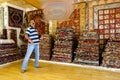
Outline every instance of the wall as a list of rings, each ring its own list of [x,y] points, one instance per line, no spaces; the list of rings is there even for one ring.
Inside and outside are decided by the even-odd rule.
[[[0,19],[1,17],[0,22],[0,34],[1,36],[3,32],[2,31],[3,27],[4,29],[4,25],[3,21],[4,19],[2,18],[4,18],[3,14],[4,16],[3,11],[4,11],[3,7],[0,7]]]
[[[49,23],[49,32],[51,35],[55,35],[56,30],[57,26],[57,20],[50,20]]]

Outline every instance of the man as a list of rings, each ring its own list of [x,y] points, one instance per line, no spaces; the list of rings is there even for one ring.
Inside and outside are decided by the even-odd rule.
[[[26,54],[22,65],[22,72],[23,74],[26,70],[26,66],[27,68],[28,61],[34,49],[35,53],[35,62],[34,66],[37,68],[41,67],[39,65],[39,42],[40,42],[38,33],[36,27],[35,29],[35,24],[34,20],[30,20],[30,27],[28,28],[27,29],[25,36],[25,37],[28,41],[28,45]]]

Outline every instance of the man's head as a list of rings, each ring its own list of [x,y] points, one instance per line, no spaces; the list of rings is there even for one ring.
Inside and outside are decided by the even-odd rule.
[[[30,20],[30,24],[29,22],[30,26],[31,26],[35,28],[35,21],[34,20]]]

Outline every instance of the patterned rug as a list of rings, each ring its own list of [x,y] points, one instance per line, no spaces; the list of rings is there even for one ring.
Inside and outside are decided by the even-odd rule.
[[[10,7],[8,7],[8,11],[9,21],[8,19],[9,23],[10,28],[11,27],[15,27],[20,28],[22,24],[23,18],[23,11],[21,10]]]

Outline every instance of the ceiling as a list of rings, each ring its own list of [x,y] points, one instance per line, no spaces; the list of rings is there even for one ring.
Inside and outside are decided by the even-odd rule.
[[[16,5],[17,6],[19,6],[26,9],[27,8],[33,8],[34,7],[40,9],[45,2],[50,1],[48,0],[0,0],[0,4],[5,2]]]
[[[40,7],[41,9],[41,5],[39,0],[0,0],[0,3],[2,3],[6,2],[17,6],[21,7],[25,9],[30,8],[34,8],[34,7],[39,9]],[[45,0],[43,0],[43,1],[44,1]]]
[[[51,0],[5,0],[0,0],[0,4],[1,3],[7,2],[21,7],[25,9],[28,8],[33,8],[34,7],[39,9],[43,7],[42,6],[45,2],[49,1]],[[82,2],[83,1],[92,1],[90,0],[73,0],[74,2],[78,1]],[[57,0],[52,0],[51,1],[59,1]]]

